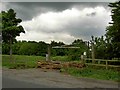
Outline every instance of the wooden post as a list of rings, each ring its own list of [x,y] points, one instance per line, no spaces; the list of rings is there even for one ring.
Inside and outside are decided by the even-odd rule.
[[[94,36],[92,36],[92,42],[91,40],[92,50],[92,63],[96,63],[95,62],[94,58],[95,59],[94,46]]]
[[[91,58],[90,57],[89,54],[90,56],[89,45],[89,40],[88,43],[88,51],[87,58]]]
[[[51,61],[51,57],[50,59],[51,53],[51,47],[52,46],[48,45],[48,61]]]
[[[95,59],[94,49],[94,45],[92,41],[92,63],[96,63],[95,62],[94,58]]]
[[[46,61],[48,61],[48,54],[46,54]]]
[[[85,56],[81,55],[81,60],[84,65],[84,57]]]
[[[100,64],[100,60],[98,60],[98,64]]]
[[[108,69],[108,61],[106,59],[106,69]]]
[[[13,59],[12,52],[12,38],[10,38],[10,63],[13,63]]]

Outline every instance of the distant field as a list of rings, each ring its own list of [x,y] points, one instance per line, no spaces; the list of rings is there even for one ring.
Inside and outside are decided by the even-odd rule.
[[[34,56],[20,55],[13,55],[13,60],[11,61],[15,62],[11,64],[10,60],[10,56],[8,55],[2,55],[2,66],[8,67],[9,68],[13,67],[17,64],[24,64],[30,68],[32,68],[36,66],[37,61],[42,60],[46,60],[46,58],[42,56]],[[67,56],[54,56],[56,57],[51,57],[51,60],[57,61],[55,60],[64,61],[68,61]]]
[[[9,68],[13,67],[17,64],[24,64],[30,68],[35,67],[37,62],[37,61],[41,60],[45,60],[45,57],[39,56],[33,56],[19,55],[13,55],[13,60],[11,61],[15,63],[10,63],[10,59],[9,55],[2,55],[2,66],[4,66]]]

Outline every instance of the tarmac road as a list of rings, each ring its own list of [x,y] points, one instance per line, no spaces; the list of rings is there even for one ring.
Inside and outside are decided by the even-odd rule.
[[[51,88],[48,86],[42,85],[40,84],[36,84],[28,82],[18,80],[5,77],[4,78],[3,76],[2,81],[3,79],[2,88]]]
[[[13,69],[9,69],[3,68],[2,73],[2,87],[5,88],[118,88],[118,83],[116,82],[104,80],[99,80],[87,78],[77,78],[66,74],[62,74],[58,71],[49,70],[35,69],[21,69],[17,70]]]

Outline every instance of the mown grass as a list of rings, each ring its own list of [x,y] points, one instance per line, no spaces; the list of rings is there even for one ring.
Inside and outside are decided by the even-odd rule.
[[[37,61],[41,60],[45,60],[47,58],[40,56],[34,56],[20,55],[13,55],[12,60],[11,62],[10,60],[10,56],[8,55],[2,55],[2,66],[10,68],[14,68],[14,67],[18,68],[22,68],[24,67],[19,67],[20,65],[23,66],[24,63],[26,69],[27,68],[33,68],[37,66]],[[51,60],[57,61],[55,60],[62,61],[68,61],[68,57],[66,56],[54,56],[56,57],[51,57]]]
[[[37,61],[41,60],[45,60],[45,57],[39,56],[32,56],[18,55],[13,55],[13,58],[12,59],[14,60],[10,61],[10,56],[8,55],[2,55],[2,66],[10,68],[12,68],[16,67],[17,69],[17,65],[20,69],[19,65],[25,65],[26,68],[32,68],[36,67],[37,63]]]
[[[68,62],[72,61],[79,62],[82,60],[72,60],[70,56],[53,56],[52,55],[51,60],[56,61],[70,61]]]
[[[68,56],[55,56],[50,58],[54,61],[69,61],[68,58]]]

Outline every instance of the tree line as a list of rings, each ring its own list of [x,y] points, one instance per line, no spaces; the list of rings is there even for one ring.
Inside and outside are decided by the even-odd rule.
[[[17,41],[13,43],[12,46],[12,53],[15,55],[31,55],[42,56],[46,56],[46,55],[48,52],[48,46],[49,44],[42,41],[38,42],[32,41]],[[51,41],[50,46],[51,44],[51,55],[54,56],[71,56],[71,58],[76,59],[77,59],[81,56],[80,55],[84,54],[82,53],[85,52],[87,48],[87,46],[85,42],[82,40],[78,39],[74,41],[69,45],[71,46],[75,46],[80,47],[80,49],[76,48],[75,49],[67,48],[58,48],[58,49],[56,48],[52,49],[52,47],[57,46],[67,45],[65,43],[61,42]],[[5,43],[2,43],[2,53],[4,54],[8,54],[9,56],[10,48],[9,44]]]

